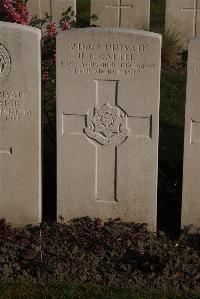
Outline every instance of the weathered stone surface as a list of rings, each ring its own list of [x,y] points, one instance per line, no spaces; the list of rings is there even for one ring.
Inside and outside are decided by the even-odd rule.
[[[71,6],[73,11],[76,11],[76,0],[29,0],[27,4],[31,14],[31,15],[30,19],[33,16],[38,15],[39,19],[40,18],[46,17],[45,16],[46,11],[51,17],[52,15],[52,21],[56,22],[58,25],[60,20],[61,20],[62,14],[64,12]]]
[[[96,0],[91,0],[91,15],[95,14],[99,17],[97,21],[91,21],[91,24],[94,24],[98,26],[105,27],[119,27],[139,29],[149,29],[150,11],[150,0],[100,0],[102,1]]]
[[[53,21],[57,23],[58,24],[61,19],[62,15],[63,12],[67,11],[67,10],[70,6],[75,13],[76,11],[76,0],[51,0],[51,4],[52,10]]]
[[[189,48],[187,84],[186,112],[185,119],[185,130],[184,153],[183,181],[182,211],[182,226],[192,224],[197,227],[200,227],[200,159],[199,160],[200,154],[200,102],[198,97],[200,90],[200,39],[191,39],[189,44]]]
[[[171,31],[179,34],[179,38],[180,37],[183,39],[184,45],[186,48],[188,43],[188,39],[192,37],[196,37],[200,36],[200,0],[166,0],[166,14],[165,25],[166,31]]]
[[[92,28],[87,29],[72,30],[58,35],[57,40],[57,115],[58,161],[58,215],[62,215],[67,220],[75,217],[84,216],[99,217],[103,219],[120,217],[124,220],[148,223],[150,230],[156,230],[156,211],[158,143],[159,105],[160,60],[161,35],[128,29],[114,29]]]
[[[45,13],[48,13],[48,15],[51,15],[51,9],[50,0],[30,0],[27,2],[27,6],[31,15],[30,14],[30,19],[35,16],[38,16],[40,19],[45,17]]]
[[[41,221],[41,124],[40,120],[41,116],[41,78],[40,43],[41,35],[39,30],[26,26],[0,22],[0,217],[15,225],[24,225],[30,223],[36,224]]]

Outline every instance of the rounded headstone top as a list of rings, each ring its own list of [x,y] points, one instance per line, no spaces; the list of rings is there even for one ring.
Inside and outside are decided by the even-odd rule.
[[[80,32],[91,33],[115,33],[115,34],[119,33],[132,34],[140,36],[155,38],[160,39],[161,41],[162,37],[161,34],[156,33],[142,30],[139,30],[127,28],[123,28],[113,27],[114,28],[106,27],[87,27],[85,28],[77,28],[79,29],[74,28],[68,31],[61,32],[58,34],[59,36],[67,34],[70,32],[76,33]]]
[[[6,28],[15,29],[22,31],[27,31],[31,33],[36,34],[40,37],[41,37],[41,30],[37,28],[34,28],[30,26],[18,24],[16,23],[4,22],[0,21],[0,31],[2,27]]]

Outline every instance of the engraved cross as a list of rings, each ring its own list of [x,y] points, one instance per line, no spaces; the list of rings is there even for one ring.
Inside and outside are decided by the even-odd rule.
[[[118,167],[118,148],[126,139],[139,137],[140,138],[148,138],[151,142],[152,119],[151,115],[145,115],[141,116],[137,115],[129,115],[118,106],[118,80],[95,80],[96,86],[96,105],[93,110],[96,110],[100,113],[96,116],[92,116],[94,136],[87,132],[88,127],[87,120],[91,112],[91,110],[86,114],[62,114],[62,125],[63,135],[84,136],[84,132],[89,141],[95,146],[95,196],[95,200],[110,203],[117,203]],[[118,128],[116,117],[120,117],[119,126]],[[117,113],[122,110],[122,114]],[[110,142],[103,142],[106,140]]]
[[[0,148],[0,158],[1,156],[2,155],[8,155],[12,156],[12,148]],[[2,181],[0,176],[0,178],[0,189],[1,191],[1,187]]]
[[[200,10],[200,8],[198,8],[198,0],[194,0],[194,6],[190,8],[182,8],[182,11],[185,12],[185,11],[188,12],[193,11],[193,36],[196,37],[197,35],[197,21],[198,13]]]
[[[106,7],[109,8],[114,8],[116,9],[117,7],[118,11],[118,27],[121,27],[122,11],[122,9],[133,9],[133,5],[124,5],[122,4],[122,0],[118,0],[118,4],[116,5],[107,4]]]
[[[12,155],[12,148],[0,148],[0,154],[3,154]]]
[[[3,62],[3,58],[0,54],[0,72],[1,74],[3,70],[4,60]]]

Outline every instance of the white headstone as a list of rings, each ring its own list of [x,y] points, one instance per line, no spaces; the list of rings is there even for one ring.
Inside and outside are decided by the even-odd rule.
[[[62,13],[66,12],[69,7],[71,7],[72,11],[76,12],[76,0],[51,0],[51,5],[53,21],[57,23],[58,24],[62,17]]]
[[[94,24],[101,27],[119,27],[139,29],[149,29],[150,11],[150,0],[91,0],[91,15],[95,14],[98,16],[98,20],[96,21],[91,20],[91,24]]]
[[[48,13],[48,15],[51,15],[51,9],[50,0],[28,0],[27,5],[29,11],[31,15],[30,14],[30,19],[36,16],[41,19],[45,17],[45,13]]]
[[[29,10],[31,15],[30,18],[37,15],[39,18],[43,18],[45,17],[45,13],[48,13],[48,15],[52,16],[52,21],[57,23],[58,24],[62,17],[62,13],[67,11],[67,10],[70,6],[72,9],[72,11],[76,12],[76,0],[29,0],[27,4],[27,6]]]
[[[71,30],[57,36],[57,121],[58,155],[58,215],[62,215],[67,220],[76,217],[84,216],[99,217],[103,219],[120,217],[122,220],[148,223],[149,230],[155,230],[156,228],[158,142],[160,69],[161,35],[128,29],[118,29],[86,28],[88,29]]]
[[[188,43],[188,39],[192,37],[196,37],[200,36],[200,0],[166,0],[166,14],[165,25],[166,31],[171,31],[179,34],[179,35],[183,40],[186,47]]]
[[[200,154],[200,102],[198,96],[200,92],[200,39],[191,39],[189,44],[188,59],[187,89],[186,107],[185,124],[184,158],[183,179],[182,213],[182,226],[193,224],[196,227],[200,227],[200,159],[199,160]]]
[[[10,223],[16,225],[35,224],[41,221],[41,119],[41,77],[40,44],[41,35],[40,30],[29,27],[16,24],[6,23],[0,22],[0,218],[3,218]]]

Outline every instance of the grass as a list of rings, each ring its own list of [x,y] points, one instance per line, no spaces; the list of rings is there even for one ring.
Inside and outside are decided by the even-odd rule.
[[[159,31],[160,32],[164,32],[165,16],[165,0],[151,0],[151,4],[150,21],[150,31],[155,32]]]
[[[77,22],[79,27],[89,27],[90,25],[90,0],[77,0],[77,5],[78,9],[77,16]]]
[[[83,285],[67,284],[54,284],[44,285],[23,283],[22,284],[10,285],[9,284],[0,286],[0,298],[5,299],[44,299],[42,298],[51,299],[62,299],[66,298],[73,299],[196,299],[200,298],[200,296],[196,296],[188,293],[189,294],[179,293],[175,294],[174,292],[166,291],[160,291],[151,289],[147,290],[135,289],[114,289],[107,287],[101,287],[98,285],[93,285],[87,284]]]
[[[160,114],[159,150],[159,163],[158,196],[158,228],[164,231],[168,234],[174,237],[180,233],[181,213],[182,182],[183,153],[184,135],[185,104],[186,90],[186,69],[179,71],[175,70],[167,71],[163,71],[161,75],[161,91]]]
[[[159,171],[160,175],[159,179],[161,186],[158,201],[158,214],[159,228],[169,232],[180,226],[180,205],[182,178],[183,143],[184,131],[184,119],[185,101],[186,79],[186,70],[184,66],[181,70],[173,69],[166,71],[162,71],[161,82],[160,128],[159,153]],[[67,284],[59,283],[44,285],[37,285],[33,283],[23,283],[19,284],[0,284],[0,298],[7,299],[24,299],[22,298],[35,299],[45,298],[52,299],[56,298],[87,299],[94,298],[111,299],[181,299],[196,299],[200,297],[185,292],[181,293],[175,293],[150,289],[114,289],[107,287],[97,285],[83,284]],[[151,23],[150,30],[157,32],[164,32],[165,6],[165,0],[151,0]],[[78,0],[80,16],[78,21],[80,26],[89,26],[89,15],[88,10],[89,4],[89,0]],[[49,209],[49,201],[46,208]]]
[[[182,57],[181,53],[183,52],[183,45],[184,45],[182,36],[179,34],[173,31],[168,30],[164,32],[162,36],[162,67],[163,69],[167,69],[171,68],[173,69],[179,67],[181,67],[180,66],[182,62]]]
[[[180,128],[183,128],[184,124],[185,107],[186,85],[186,70],[180,71],[175,71],[171,70],[173,71],[168,71],[162,72],[161,79],[161,95],[160,118],[161,122],[169,126]]]
[[[162,61],[161,86],[160,109],[160,123],[159,146],[159,163],[158,198],[158,228],[164,231],[173,237],[178,235],[180,231],[181,213],[182,171],[183,161],[184,122],[185,116],[186,82],[186,65],[187,57],[186,53],[181,57],[179,56],[181,45],[181,38],[175,33],[164,33],[165,13],[165,0],[151,0],[151,23],[150,30],[161,33],[163,36]]]

